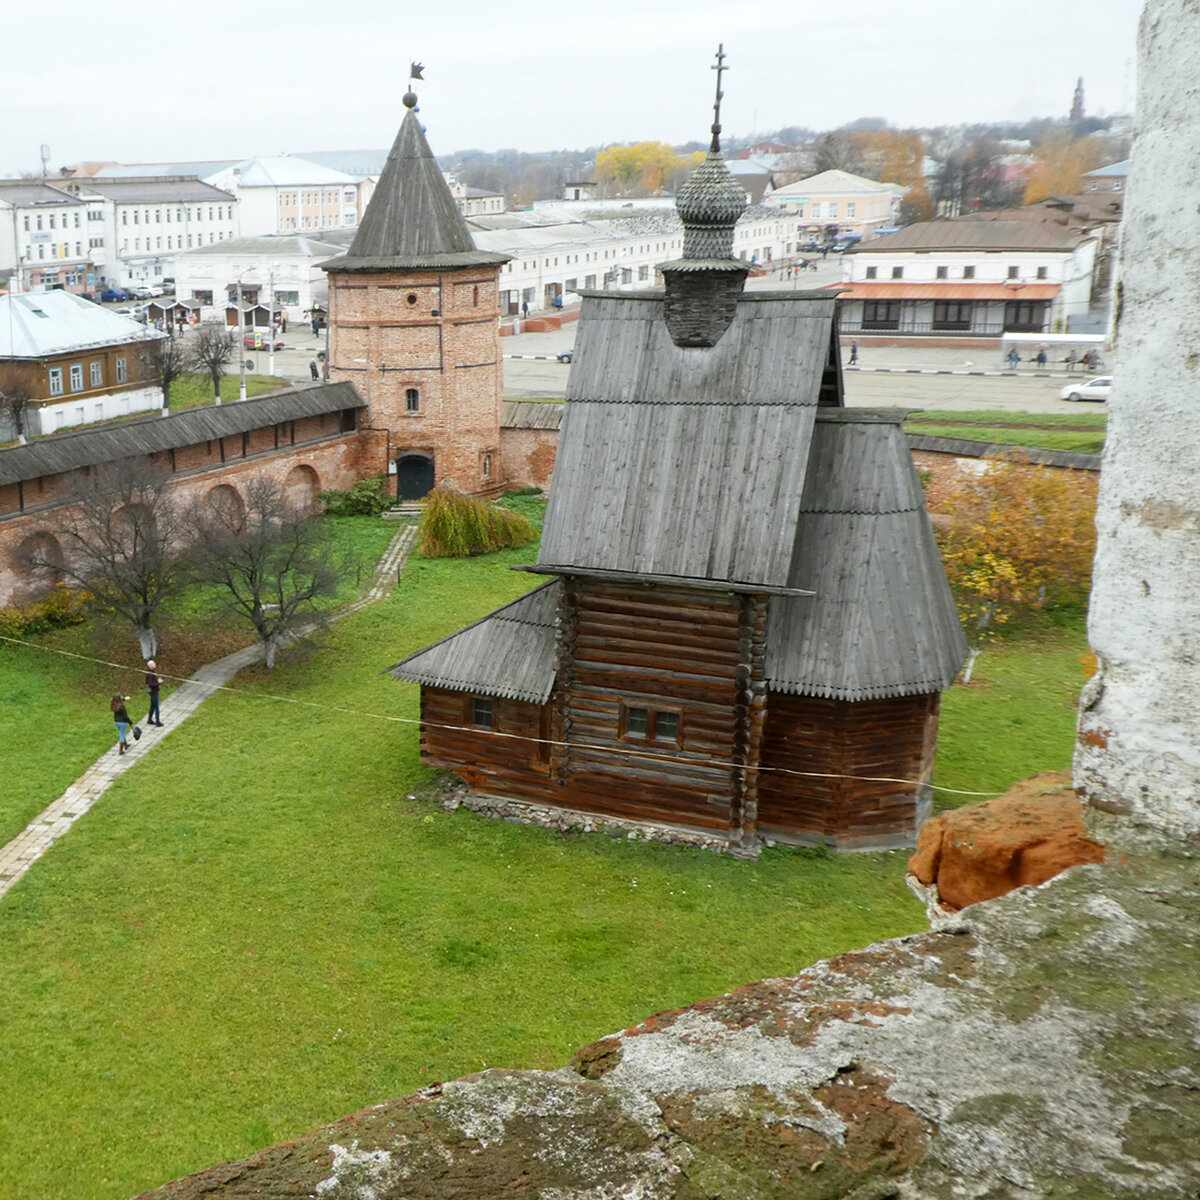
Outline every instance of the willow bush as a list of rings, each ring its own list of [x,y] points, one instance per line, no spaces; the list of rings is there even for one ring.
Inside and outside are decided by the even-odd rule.
[[[526,518],[515,512],[493,506],[448,487],[437,487],[427,495],[420,527],[419,553],[428,558],[465,557],[526,545],[536,538],[536,531]]]

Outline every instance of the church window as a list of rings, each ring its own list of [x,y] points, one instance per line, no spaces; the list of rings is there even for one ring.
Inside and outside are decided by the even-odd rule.
[[[491,474],[492,457],[490,453],[484,453],[482,460],[482,473],[485,478],[490,478]]]
[[[415,388],[408,388],[405,393],[405,411],[408,413],[416,413],[420,411],[419,396],[419,391]]]

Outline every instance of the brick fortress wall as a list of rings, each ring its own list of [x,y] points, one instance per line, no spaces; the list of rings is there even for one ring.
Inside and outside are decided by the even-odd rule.
[[[362,464],[366,452],[379,454],[379,440],[368,432],[345,431],[340,414],[329,412],[152,455],[152,465],[174,479],[180,502],[186,504],[219,488],[233,488],[240,496],[242,483],[249,476],[265,473],[282,481],[291,499],[313,505],[320,490],[347,488],[365,475]],[[19,603],[45,591],[45,582],[29,578],[18,569],[17,553],[30,538],[55,539],[79,480],[74,473],[0,485],[0,604]]]
[[[498,267],[471,267],[460,271],[342,272],[329,268],[330,380],[349,380],[368,403],[370,413],[363,423],[386,434],[383,455],[364,462],[364,474],[384,473],[405,451],[432,458],[435,484],[452,484],[466,493],[489,498],[503,494],[507,484],[502,463],[500,426],[502,383]]]

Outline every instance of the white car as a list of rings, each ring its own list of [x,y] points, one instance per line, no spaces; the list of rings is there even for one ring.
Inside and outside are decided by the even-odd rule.
[[[1060,396],[1062,400],[1069,401],[1093,400],[1098,401],[1107,401],[1111,390],[1112,376],[1101,376],[1087,379],[1079,383],[1072,383],[1061,389]]]

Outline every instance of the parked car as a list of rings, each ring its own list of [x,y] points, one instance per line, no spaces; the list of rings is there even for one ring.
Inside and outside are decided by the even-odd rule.
[[[556,354],[557,362],[569,364],[573,361],[573,349],[569,349]]]
[[[1107,401],[1111,390],[1112,376],[1091,377],[1079,383],[1071,383],[1061,389],[1060,395],[1061,399],[1074,402],[1084,400]]]
[[[149,288],[142,286],[134,286],[127,289],[127,299],[144,300],[152,298],[152,294]]]
[[[246,348],[251,349],[269,349],[269,340],[263,333],[248,333],[243,335],[243,343]],[[285,342],[277,337],[274,341],[274,348],[276,351],[284,349]]]
[[[101,302],[123,302],[127,301],[131,298],[124,289],[118,288],[108,288],[100,293],[99,298]]]
[[[803,254],[818,253],[821,251],[822,245],[817,239],[808,239],[797,244],[797,252]]]

